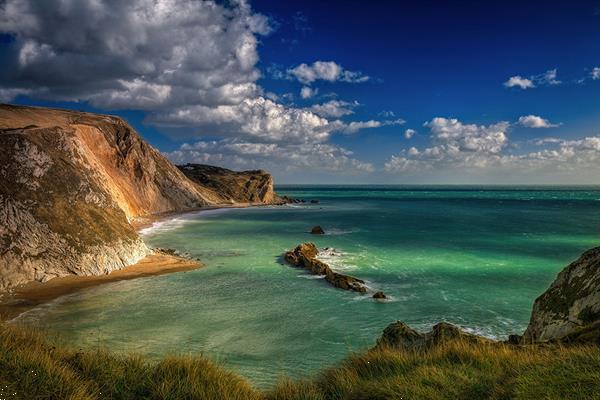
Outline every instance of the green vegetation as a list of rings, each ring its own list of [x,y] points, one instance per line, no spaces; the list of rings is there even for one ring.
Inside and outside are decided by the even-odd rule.
[[[417,351],[406,351],[383,348],[351,356],[339,366],[328,370],[307,381],[282,380],[272,391],[260,392],[242,378],[201,357],[171,356],[158,361],[149,361],[138,355],[117,355],[101,349],[77,350],[62,346],[55,337],[45,337],[31,328],[0,324],[0,398],[17,399],[253,399],[277,400],[292,399],[574,399],[600,399],[600,348],[596,346],[517,346],[449,341],[431,348]]]

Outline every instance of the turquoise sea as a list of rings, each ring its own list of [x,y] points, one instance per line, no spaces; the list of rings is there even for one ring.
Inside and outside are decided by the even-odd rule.
[[[277,188],[278,193],[309,200],[318,199],[320,203],[198,212],[162,222],[144,231],[144,239],[151,245],[175,249],[201,259],[207,266],[199,270],[108,284],[67,296],[31,311],[20,318],[60,332],[68,340],[79,346],[104,346],[117,350],[132,350],[154,356],[177,353],[202,353],[247,377],[259,387],[270,387],[280,376],[305,377],[337,362],[349,353],[370,347],[388,324],[399,319],[422,331],[443,320],[487,336],[502,339],[512,333],[521,333],[527,325],[533,300],[543,292],[561,269],[586,249],[600,244],[600,187],[553,187],[285,186]],[[392,298],[379,303],[367,296],[336,289],[302,271],[282,264],[281,254],[303,241],[313,241],[321,248],[330,248],[324,260],[335,269],[366,280],[373,290],[382,290]],[[326,236],[311,235],[307,232],[317,223],[325,229]]]

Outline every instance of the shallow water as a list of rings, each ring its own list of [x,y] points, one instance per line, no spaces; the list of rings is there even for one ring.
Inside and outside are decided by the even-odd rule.
[[[381,186],[356,187],[289,186],[278,189],[283,194],[321,201],[317,204],[207,211],[164,222],[144,231],[144,238],[150,245],[174,248],[203,260],[207,267],[199,270],[108,284],[68,296],[26,313],[22,318],[62,332],[66,339],[83,346],[107,346],[116,350],[131,350],[155,356],[171,353],[201,353],[219,361],[263,387],[271,385],[281,376],[304,377],[335,363],[350,352],[372,346],[386,325],[399,319],[420,330],[444,319],[489,337],[504,338],[510,333],[521,333],[527,325],[533,300],[544,291],[560,269],[587,249],[600,243],[600,189],[596,187],[558,188],[415,187]],[[326,282],[281,263],[281,254],[303,241],[314,241],[318,246],[335,248],[325,259],[333,268],[364,279],[373,290],[382,290],[392,298],[383,304],[365,296],[332,288]],[[321,236],[307,234],[312,226],[320,224],[328,234]]]

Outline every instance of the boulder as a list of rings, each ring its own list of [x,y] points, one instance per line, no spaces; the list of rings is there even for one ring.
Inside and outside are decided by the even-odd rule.
[[[376,299],[385,299],[388,297],[381,291],[377,291],[379,292],[374,293],[372,297]]]
[[[426,333],[421,333],[413,329],[401,321],[396,321],[385,328],[382,336],[378,339],[376,347],[384,347],[400,349],[414,349],[427,348],[439,345],[446,342],[456,340],[466,341],[476,343],[494,343],[492,340],[466,332],[454,325],[444,322],[439,323],[433,326],[431,331]]]
[[[321,226],[314,226],[311,230],[311,234],[323,234],[325,233]]]
[[[310,200],[310,203],[313,204],[318,204],[319,202],[319,200],[318,200],[312,199],[314,200]]]

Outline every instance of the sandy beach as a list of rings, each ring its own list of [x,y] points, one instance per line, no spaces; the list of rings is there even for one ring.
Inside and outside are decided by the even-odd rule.
[[[93,276],[78,276],[74,275],[56,278],[44,283],[32,282],[17,288],[0,302],[0,320],[9,320],[39,305],[86,288],[112,282],[133,279],[196,269],[202,267],[201,262],[177,256],[162,254],[154,254],[146,257],[137,263],[122,269],[114,271],[107,275]]]

